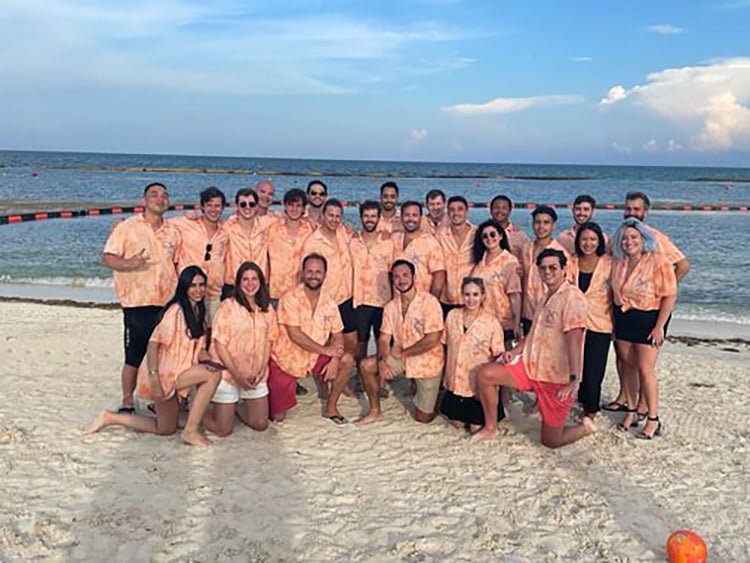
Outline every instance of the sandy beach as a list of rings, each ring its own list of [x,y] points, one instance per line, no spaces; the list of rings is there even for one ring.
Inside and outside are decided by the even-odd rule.
[[[425,427],[410,421],[401,402],[393,396],[384,402],[386,421],[364,428],[336,428],[319,416],[320,405],[311,392],[285,422],[259,434],[244,428],[204,449],[183,446],[177,436],[164,438],[114,428],[89,437],[82,433],[101,409],[118,406],[122,323],[120,311],[0,302],[0,341],[4,354],[0,408],[0,561],[109,561],[284,561],[307,560],[422,561],[663,561],[665,540],[673,529],[690,528],[704,536],[713,561],[750,561],[748,482],[748,419],[750,415],[750,348],[743,342],[709,344],[690,340],[666,343],[658,367],[665,435],[648,443],[617,431],[612,418],[599,417],[596,435],[556,452],[538,446],[539,418],[520,415],[520,402],[515,402],[514,422],[503,425],[501,440],[472,446],[440,419]],[[342,399],[341,410],[348,417],[355,418],[362,408],[354,399]],[[612,354],[604,392],[609,398],[617,387]]]

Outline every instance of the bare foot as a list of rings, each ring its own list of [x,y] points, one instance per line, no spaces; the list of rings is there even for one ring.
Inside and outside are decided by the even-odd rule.
[[[470,437],[470,443],[474,443],[482,441],[496,439],[499,435],[499,431],[497,428],[491,429],[484,427]]]
[[[112,424],[112,413],[106,410],[101,411],[93,425],[86,430],[85,434],[91,434],[96,433],[102,429]]]
[[[450,420],[450,425],[454,428],[458,430],[464,430],[466,425],[462,422],[454,420]]]
[[[588,416],[584,416],[581,422],[581,424],[587,431],[585,435],[589,435],[594,433],[595,428],[593,420]]]
[[[211,441],[205,436],[196,430],[193,431],[183,430],[181,434],[181,438],[183,442],[190,445],[201,446],[207,446],[211,445]]]
[[[371,423],[379,421],[383,419],[382,413],[380,412],[374,413],[370,411],[365,415],[354,422],[355,426],[364,426]]]

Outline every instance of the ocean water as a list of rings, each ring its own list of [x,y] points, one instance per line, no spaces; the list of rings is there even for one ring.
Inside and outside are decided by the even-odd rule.
[[[747,204],[750,200],[750,183],[725,181],[730,178],[750,180],[750,169],[544,165],[419,163],[173,156],[14,152],[0,152],[0,208],[18,209],[41,202],[86,204],[96,202],[137,202],[144,186],[153,180],[167,184],[173,200],[194,201],[199,191],[209,185],[219,186],[230,198],[237,189],[252,185],[269,171],[286,173],[274,177],[278,196],[290,187],[304,188],[310,179],[319,177],[326,181],[331,196],[349,200],[377,198],[379,184],[393,176],[401,187],[401,199],[421,199],[428,188],[441,188],[449,195],[460,194],[481,203],[502,192],[515,200],[542,203],[567,203],[579,193],[591,193],[600,203],[622,203],[624,192],[635,189],[646,191],[656,202]],[[99,265],[103,244],[116,217],[105,216],[76,219],[42,221],[0,226],[0,295],[28,295],[37,294],[100,300],[111,297],[111,274]],[[692,269],[681,286],[675,318],[699,321],[723,321],[750,326],[750,285],[746,281],[750,265],[750,213],[652,211],[647,221],[671,236],[691,261]],[[219,169],[242,171],[234,174],[127,172],[112,170],[84,170],[79,167]],[[611,233],[622,218],[622,211],[597,210],[596,220]],[[531,235],[530,216],[526,209],[516,209],[513,220]],[[491,175],[549,177],[591,177],[571,180],[487,178]],[[559,230],[573,224],[569,210],[559,209]],[[487,217],[487,209],[472,209],[471,220],[477,224]],[[346,209],[346,219],[357,225],[356,209]],[[243,173],[248,170],[261,171],[255,174]]]

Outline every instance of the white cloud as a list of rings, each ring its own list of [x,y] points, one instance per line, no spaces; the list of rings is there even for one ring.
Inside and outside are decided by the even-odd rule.
[[[285,8],[274,5],[273,15],[258,2],[178,0],[133,0],[127,4],[83,2],[72,0],[4,0],[0,18],[0,36],[4,37],[0,58],[4,84],[12,83],[16,91],[87,89],[93,86],[167,89],[173,91],[238,95],[259,94],[337,94],[350,92],[374,81],[390,81],[449,71],[472,64],[472,59],[446,54],[435,46],[481,35],[476,33],[430,21],[417,21],[401,24],[337,14],[302,15],[294,8],[285,15],[276,15]],[[422,60],[414,56],[415,52],[426,53]]]
[[[677,34],[681,34],[686,31],[682,28],[678,27],[671,24],[657,24],[646,27],[646,30],[653,33],[670,35]]]
[[[426,139],[428,136],[428,132],[425,128],[415,129],[411,130],[410,135],[410,139],[414,141],[420,141]]]
[[[571,60],[575,62],[592,62],[593,58],[589,56],[573,56]]]
[[[667,145],[667,151],[671,152],[675,152],[679,151],[683,149],[683,146],[677,142],[673,139],[669,139]]]
[[[642,145],[642,150],[645,152],[652,152],[650,153],[656,152],[660,149],[655,139],[650,139],[649,141]]]
[[[599,104],[608,105],[627,100],[634,106],[645,108],[692,131],[689,148],[700,151],[720,151],[732,149],[750,150],[750,58],[736,58],[712,62],[705,65],[665,69],[648,75],[646,83],[626,90],[621,86],[614,86]]]
[[[583,102],[583,97],[576,95],[548,95],[544,96],[538,96],[507,98],[496,98],[485,103],[479,104],[465,103],[441,107],[442,111],[450,114],[463,115],[500,114],[517,112],[536,107],[571,105]]]
[[[610,88],[610,89],[605,97],[600,100],[599,105],[604,106],[610,105],[618,102],[622,100],[627,96],[627,92],[625,88],[621,85],[617,85]]]

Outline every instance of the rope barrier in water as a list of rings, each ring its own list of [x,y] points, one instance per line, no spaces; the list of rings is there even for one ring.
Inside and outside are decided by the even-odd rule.
[[[140,206],[120,206],[31,212],[0,215],[0,225],[55,219],[66,219],[107,215],[129,214],[143,212],[144,208]],[[698,203],[694,204],[672,203],[657,203],[652,204],[651,210],[686,212],[696,211],[701,212],[747,212],[750,208],[750,204],[726,203]],[[200,205],[196,203],[178,203],[170,206],[168,210],[177,211],[189,209],[199,209]],[[608,203],[599,205],[596,208],[608,210],[623,210],[623,204]],[[534,209],[540,203],[528,202],[515,203],[515,208]],[[488,202],[469,202],[470,208],[488,208]],[[572,208],[572,203],[558,204],[545,204],[551,207],[561,209]],[[358,207],[361,202],[357,200],[340,202],[346,207]],[[275,201],[274,205],[280,205],[282,202]]]

